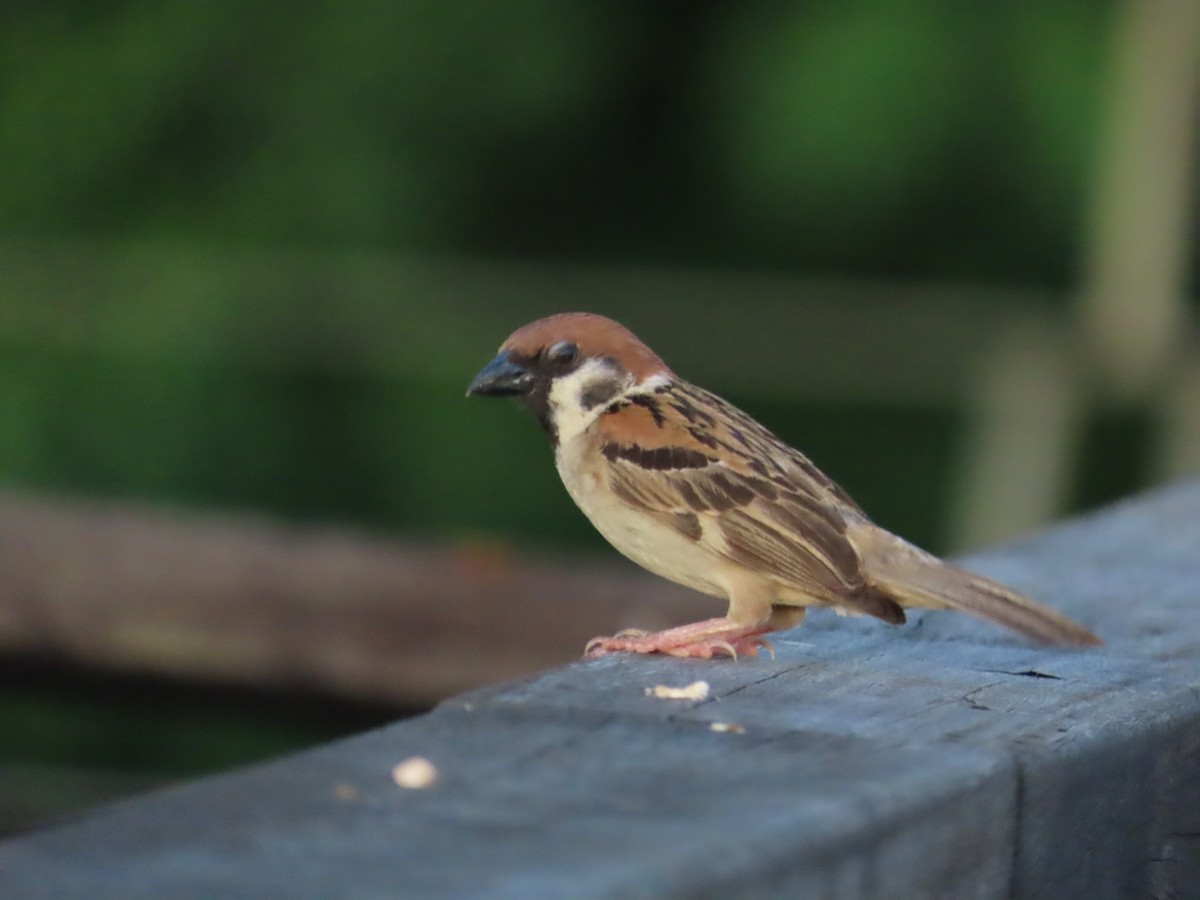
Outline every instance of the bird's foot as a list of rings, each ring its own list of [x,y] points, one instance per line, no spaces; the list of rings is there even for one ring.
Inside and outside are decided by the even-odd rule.
[[[585,647],[584,657],[598,657],[614,652],[659,653],[680,657],[709,659],[716,655],[724,655],[736,659],[741,655],[756,656],[760,648],[765,648],[774,658],[774,651],[771,645],[763,636],[772,630],[764,625],[745,626],[722,617],[656,632],[647,632],[634,629],[625,630],[611,637],[594,637]]]

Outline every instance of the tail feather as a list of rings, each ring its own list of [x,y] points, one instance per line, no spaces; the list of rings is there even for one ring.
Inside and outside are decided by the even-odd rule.
[[[972,613],[1035,639],[1047,642],[1078,645],[1099,645],[1101,640],[1088,629],[1057,612],[990,579],[945,562],[870,523],[855,523],[847,534],[862,557],[864,575],[873,586],[906,607],[947,608]]]

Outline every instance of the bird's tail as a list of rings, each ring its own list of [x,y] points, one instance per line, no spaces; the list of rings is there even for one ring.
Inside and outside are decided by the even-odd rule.
[[[852,523],[847,535],[862,557],[864,574],[872,585],[906,607],[947,608],[974,614],[1041,641],[1077,645],[1097,645],[1102,642],[1094,633],[1057,612],[990,579],[945,562],[869,522]]]

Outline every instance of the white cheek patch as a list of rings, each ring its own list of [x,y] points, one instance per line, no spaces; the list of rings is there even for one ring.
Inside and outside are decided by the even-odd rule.
[[[599,417],[610,403],[628,391],[633,378],[619,372],[610,364],[597,359],[589,359],[573,372],[556,378],[551,386],[548,398],[553,421],[559,442],[567,441],[581,433]]]
[[[636,391],[631,391],[628,393],[647,394],[652,394],[665,387],[671,383],[671,378],[667,375],[660,373],[651,376],[643,381],[638,387]]]

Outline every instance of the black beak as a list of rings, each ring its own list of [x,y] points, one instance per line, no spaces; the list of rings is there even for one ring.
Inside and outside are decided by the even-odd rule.
[[[511,360],[507,352],[501,352],[478,373],[468,387],[467,396],[499,396],[527,394],[533,386],[534,377],[527,369]]]

